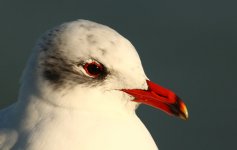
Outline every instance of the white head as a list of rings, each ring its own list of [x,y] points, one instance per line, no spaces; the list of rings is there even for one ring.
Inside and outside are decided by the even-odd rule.
[[[147,78],[143,70],[138,54],[132,44],[114,30],[106,26],[93,22],[85,20],[78,20],[69,23],[65,23],[45,33],[38,42],[29,61],[22,78],[22,87],[21,94],[25,95],[22,92],[31,90],[31,94],[39,96],[41,100],[44,100],[61,107],[67,107],[76,108],[81,107],[85,108],[85,105],[89,105],[94,104],[97,108],[98,106],[110,103],[120,103],[121,99],[125,100],[124,104],[130,102],[129,106],[135,108],[136,103],[131,102],[131,97],[120,91],[117,89],[131,89],[129,88],[143,89],[147,88],[146,80]],[[100,66],[99,70],[95,66]]]
[[[134,95],[121,89],[139,89],[140,91],[144,91],[148,89],[147,80],[148,80],[143,70],[138,54],[132,44],[126,39],[114,30],[106,26],[93,22],[85,20],[78,20],[69,23],[65,23],[47,32],[41,37],[36,46],[25,70],[23,75],[20,96],[20,100],[28,99],[29,96],[35,96],[42,100],[59,107],[82,109],[100,110],[109,109],[116,109],[120,110],[125,108],[134,111],[138,103],[131,100],[135,99],[127,94]]]

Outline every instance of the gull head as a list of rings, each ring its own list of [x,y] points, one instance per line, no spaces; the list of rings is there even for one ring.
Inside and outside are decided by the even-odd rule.
[[[38,100],[45,102],[56,107],[62,107],[64,108],[97,111],[104,111],[106,110],[121,111],[127,110],[133,112],[140,102],[157,108],[171,115],[177,116],[186,120],[188,116],[187,110],[185,105],[179,97],[171,91],[160,86],[150,81],[145,74],[138,54],[135,48],[129,41],[114,30],[106,26],[91,21],[83,20],[78,20],[71,22],[65,23],[50,30],[41,36],[34,49],[22,76],[20,95],[20,101],[26,101],[33,97]]]

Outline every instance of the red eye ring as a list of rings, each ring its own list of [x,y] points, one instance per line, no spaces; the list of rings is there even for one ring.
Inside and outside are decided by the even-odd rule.
[[[96,63],[98,62],[92,61],[94,62],[86,63],[83,67],[84,69],[89,76],[95,78],[97,77],[104,72],[104,68],[102,64]]]

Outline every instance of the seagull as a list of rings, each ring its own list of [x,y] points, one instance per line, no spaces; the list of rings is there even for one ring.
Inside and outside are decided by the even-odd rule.
[[[4,109],[0,110],[0,149],[3,150],[157,150],[158,148],[149,132],[136,114],[135,110],[141,104],[146,104],[159,109],[172,116],[176,116],[185,120],[188,118],[188,112],[185,104],[174,92],[150,81],[144,72],[138,53],[132,44],[125,38],[117,32],[109,27],[95,22],[80,19],[75,21],[64,23],[48,31],[40,37],[35,46],[21,77],[21,85],[17,102]]]

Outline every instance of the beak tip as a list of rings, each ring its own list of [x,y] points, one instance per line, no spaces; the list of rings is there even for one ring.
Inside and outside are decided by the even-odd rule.
[[[180,99],[180,112],[179,117],[184,120],[188,120],[189,114],[188,116],[188,111],[186,106]]]
[[[181,119],[186,121],[187,119],[188,121],[189,116],[188,118],[188,113],[184,114],[180,114],[180,116],[179,116]]]

